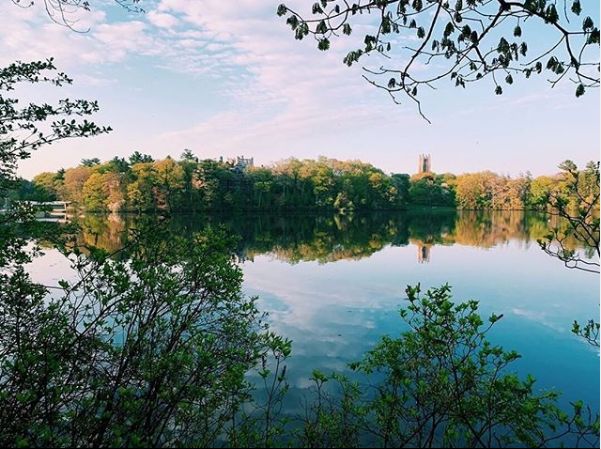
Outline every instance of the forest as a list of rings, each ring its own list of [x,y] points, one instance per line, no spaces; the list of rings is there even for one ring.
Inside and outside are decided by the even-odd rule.
[[[32,181],[21,179],[17,188],[10,193],[10,200],[41,201],[69,201],[74,208],[91,212],[179,212],[248,210],[261,211],[286,210],[314,210],[343,212],[374,210],[398,210],[423,206],[448,207],[469,210],[546,210],[552,195],[567,193],[566,182],[567,170],[575,168],[574,162],[566,161],[560,165],[561,173],[533,178],[529,173],[514,178],[487,171],[457,175],[449,173],[388,174],[368,163],[355,160],[343,161],[321,157],[316,160],[287,159],[268,167],[240,166],[233,161],[201,160],[187,149],[177,160],[170,157],[158,160],[136,151],[128,159],[116,157],[106,162],[95,159],[84,160],[76,167],[38,174]],[[595,194],[595,162],[580,170],[581,184],[591,194]]]

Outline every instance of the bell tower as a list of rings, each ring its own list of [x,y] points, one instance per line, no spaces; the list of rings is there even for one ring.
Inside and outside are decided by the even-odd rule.
[[[419,174],[423,173],[427,173],[431,172],[431,155],[429,154],[422,154],[419,156],[418,171]]]

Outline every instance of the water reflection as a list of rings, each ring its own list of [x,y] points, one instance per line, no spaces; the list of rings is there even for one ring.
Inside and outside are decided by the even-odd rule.
[[[515,212],[480,213],[470,212],[437,211],[345,216],[304,215],[182,216],[165,220],[181,235],[221,227],[237,238],[236,255],[240,261],[254,261],[243,265],[245,294],[259,297],[260,310],[269,313],[270,326],[275,333],[293,339],[293,356],[288,365],[291,384],[289,409],[298,407],[312,370],[346,372],[347,363],[360,359],[384,335],[398,335],[402,323],[397,312],[403,302],[405,285],[419,283],[427,287],[451,283],[456,300],[479,299],[483,315],[504,314],[505,318],[494,333],[494,342],[523,355],[517,367],[521,376],[532,372],[538,379],[538,388],[552,388],[564,392],[562,404],[567,407],[572,400],[599,397],[599,354],[570,333],[573,320],[585,321],[598,314],[599,279],[587,273],[569,270],[539,249],[536,240],[545,236],[553,226],[565,226],[546,215]],[[131,235],[149,217],[89,215],[80,220],[79,244],[100,247],[112,253],[126,244]],[[55,285],[58,279],[68,277],[68,265],[51,250],[31,268],[38,280]],[[598,410],[598,400],[590,399],[591,405]]]
[[[286,216],[264,215],[210,215],[178,216],[168,219],[169,225],[182,235],[217,227],[225,227],[229,233],[237,238],[236,254],[240,261],[254,260],[257,255],[268,254],[278,260],[293,264],[303,261],[316,261],[323,264],[340,260],[359,260],[370,256],[388,246],[405,246],[410,244],[417,247],[417,262],[428,263],[436,256],[436,245],[461,245],[484,248],[489,248],[515,241],[527,245],[545,236],[553,226],[557,226],[556,221],[543,214],[502,211],[489,213],[475,212],[436,211],[438,212],[375,213],[368,215],[343,216],[339,215],[294,215]],[[131,231],[150,218],[124,215],[89,215],[81,218],[78,240],[81,245],[99,247],[112,253],[125,245]]]

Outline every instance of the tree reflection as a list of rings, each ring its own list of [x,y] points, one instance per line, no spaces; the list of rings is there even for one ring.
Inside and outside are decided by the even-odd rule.
[[[499,211],[494,212],[456,211],[417,212],[383,213],[345,215],[192,215],[172,217],[166,220],[170,228],[182,235],[224,227],[228,233],[236,238],[235,253],[240,261],[252,260],[258,255],[269,254],[275,258],[292,264],[304,261],[314,261],[326,263],[342,260],[357,260],[368,257],[388,246],[401,246],[414,245],[417,249],[417,262],[426,263],[434,256],[436,245],[460,245],[488,248],[516,241],[527,246],[548,234],[550,228],[564,225],[557,218],[538,213]],[[130,237],[131,232],[153,218],[112,214],[108,215],[87,215],[79,220],[80,231],[77,237],[78,244],[83,247],[97,247],[113,252],[124,246]],[[573,240],[568,243],[573,249],[579,249],[578,241]]]

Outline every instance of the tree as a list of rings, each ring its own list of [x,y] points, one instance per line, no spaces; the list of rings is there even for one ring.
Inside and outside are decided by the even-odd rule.
[[[93,167],[100,164],[101,162],[99,158],[91,158],[89,159],[82,159],[81,161],[81,165],[85,167]]]
[[[315,371],[313,377],[317,398],[310,404],[302,433],[304,447],[335,447],[342,439],[347,447],[366,447],[365,435],[371,436],[367,445],[378,447],[549,447],[555,444],[580,445],[595,447],[599,437],[599,418],[580,401],[572,402],[572,411],[568,415],[559,406],[557,392],[537,391],[532,375],[522,379],[512,372],[510,366],[521,357],[517,353],[492,344],[486,335],[504,316],[492,314],[486,321],[478,313],[478,301],[471,301],[454,304],[448,285],[422,292],[419,284],[406,289],[408,304],[400,313],[409,328],[398,337],[385,336],[361,361],[350,365],[371,383],[365,386],[335,374],[330,377]],[[337,385],[336,396],[328,395],[327,382]]]
[[[103,175],[98,172],[91,174],[82,187],[82,200],[87,210],[94,211],[106,211],[108,195],[104,184]]]
[[[180,157],[182,161],[189,162],[194,162],[198,163],[198,157],[196,157],[192,151],[188,149],[186,149],[182,152],[181,157]]]
[[[64,447],[171,447],[175,445],[190,447],[213,447],[244,403],[249,400],[250,385],[243,375],[266,356],[270,347],[284,342],[266,331],[253,299],[245,298],[241,293],[242,273],[231,257],[230,241],[218,233],[197,234],[187,237],[166,232],[158,223],[147,223],[120,252],[119,260],[111,259],[107,253],[93,248],[89,257],[77,252],[71,254],[77,276],[72,282],[61,281],[59,290],[52,296],[41,286],[11,283],[0,289],[0,427],[0,443],[5,446]]]
[[[58,199],[58,197],[62,188],[62,182],[57,177],[57,173],[48,172],[44,172],[34,176],[33,183],[39,197],[38,201],[52,201]]]
[[[165,159],[154,163],[154,168],[156,175],[156,184],[155,193],[159,207],[159,208],[163,208],[170,212],[173,210],[175,197],[179,190],[184,187],[184,171],[180,165],[169,157]]]
[[[139,213],[152,210],[156,211],[156,204],[153,192],[156,174],[153,163],[149,162],[140,162],[132,165],[131,170],[131,175],[133,179],[127,186],[127,196],[131,206]]]
[[[489,171],[484,172],[470,173],[460,175],[454,179],[457,206],[464,209],[476,210],[481,209],[504,210],[523,210],[534,205],[530,201],[531,182],[532,182],[530,174],[520,176],[516,178],[511,178],[507,176],[501,176]]]
[[[2,143],[0,154],[0,193],[9,186],[14,179],[14,172],[18,160],[29,158],[32,152],[46,144],[50,144],[56,141],[76,137],[87,137],[110,131],[109,127],[99,127],[93,123],[86,120],[80,122],[64,120],[70,116],[88,116],[99,110],[96,102],[81,100],[62,100],[56,105],[44,104],[40,105],[30,104],[22,109],[18,108],[19,100],[15,98],[1,97],[0,102],[1,109],[0,136]],[[54,72],[56,68],[52,59],[27,63],[15,63],[0,69],[0,91],[13,91],[18,83],[35,83],[40,82],[60,86],[64,84],[69,84],[73,81],[63,73],[59,73],[55,76],[50,76],[48,72]],[[48,125],[48,131],[44,131],[39,127]]]
[[[447,206],[451,207],[455,206],[454,192],[446,184],[441,176],[430,173],[423,174],[414,176],[411,180],[411,184],[409,190],[409,197],[411,204],[422,206]]]
[[[84,184],[82,190],[82,201],[86,210],[98,212],[117,212],[121,210],[125,203],[125,196],[123,191],[122,174],[111,171],[104,172],[96,171],[90,175]]]
[[[129,158],[129,164],[132,165],[139,163],[145,163],[154,162],[154,159],[149,155],[143,154],[138,151],[135,151]]]
[[[201,205],[198,190],[194,188],[195,177],[199,162],[198,158],[189,149],[185,149],[181,156],[181,159],[179,163],[183,170],[183,189],[182,196],[185,203],[185,207],[193,212],[195,212]]]
[[[530,206],[538,209],[547,210],[552,194],[558,183],[555,178],[547,176],[540,176],[532,180],[530,187],[530,191],[529,204]]]
[[[110,160],[107,164],[107,169],[110,171],[117,173],[124,173],[128,172],[129,168],[129,163],[124,158],[120,158],[116,156],[114,158]]]
[[[460,207],[467,209],[479,209],[490,206],[490,198],[487,197],[488,193],[485,184],[484,174],[480,173],[468,174],[459,176],[456,181],[456,186],[457,202]]]
[[[13,187],[18,180],[14,174],[19,161],[30,157],[31,153],[45,145],[68,138],[92,136],[107,132],[110,128],[100,127],[85,119],[77,120],[72,117],[87,117],[98,110],[97,103],[84,100],[61,100],[57,105],[31,103],[20,109],[18,99],[5,94],[23,83],[43,83],[58,86],[72,82],[64,73],[53,73],[56,69],[52,60],[25,63],[17,62],[0,69],[0,125],[0,197],[4,198],[7,191]],[[30,210],[15,204],[8,212],[0,214],[0,305],[1,311],[0,328],[17,330],[35,312],[36,302],[44,301],[47,291],[42,287],[32,282],[24,264],[31,261],[38,249],[35,243],[30,250],[31,240],[22,236],[40,236],[40,230],[34,221]],[[18,331],[6,340],[7,335],[0,330],[0,377],[7,379],[7,368],[17,361],[7,351],[23,349],[21,335]],[[10,392],[3,384],[0,409],[4,428],[6,413],[12,408],[4,400],[10,396]],[[23,392],[27,392],[30,385],[22,383]],[[17,413],[12,417],[15,424],[21,416]],[[32,367],[21,366],[20,373]],[[29,353],[26,357],[32,357],[35,353]],[[40,339],[40,344],[48,341]],[[18,444],[16,439],[12,444]]]
[[[19,183],[15,173],[19,161],[30,157],[31,153],[48,144],[69,138],[93,136],[111,131],[109,127],[101,127],[85,119],[99,110],[97,103],[92,101],[63,99],[55,105],[47,103],[40,104],[30,103],[24,107],[19,107],[19,99],[3,94],[0,98],[0,198],[7,198],[8,192]],[[31,252],[23,249],[27,242],[22,237],[22,227],[34,228],[31,211],[17,204],[9,204],[10,212],[0,214],[0,279],[0,285],[8,287],[16,283],[26,285],[35,291],[22,265],[31,259]],[[71,79],[63,73],[55,74],[56,68],[52,59],[27,63],[17,62],[0,69],[0,92],[14,91],[19,84],[28,83],[42,83],[57,86],[72,83]],[[78,116],[84,118],[80,120],[71,119]]]
[[[270,208],[274,206],[273,202],[272,193],[274,186],[277,182],[270,170],[263,168],[255,168],[249,173],[253,187],[253,205],[260,209],[263,208]]]
[[[408,202],[409,198],[410,178],[409,174],[392,174],[391,177],[393,184],[397,190],[399,200],[404,206]]]
[[[65,172],[63,185],[64,197],[65,200],[74,202],[77,206],[83,204],[83,187],[88,179],[92,175],[93,171],[92,168],[83,166],[67,169]]]
[[[589,162],[584,170],[580,171],[572,161],[566,160],[559,167],[563,172],[563,189],[544,191],[551,211],[567,222],[567,227],[561,228],[557,226],[544,238],[538,240],[540,247],[548,254],[561,260],[567,268],[599,274],[600,240],[600,181],[599,162]],[[593,346],[599,347],[600,323],[592,319],[583,324],[573,321],[572,332],[585,340]],[[574,239],[583,246],[587,253],[584,258],[570,246],[570,239]]]
[[[589,87],[599,87],[599,30],[590,16],[585,16],[585,8],[596,8],[592,3],[579,0],[561,0],[557,1],[535,0],[512,1],[508,0],[372,0],[348,2],[344,0],[321,0],[313,3],[312,12],[314,17],[308,18],[283,4],[278,7],[277,14],[285,17],[297,40],[313,34],[321,51],[329,50],[332,40],[351,34],[354,28],[361,30],[371,28],[362,39],[363,45],[348,52],[343,62],[350,66],[362,60],[365,55],[380,55],[384,57],[383,65],[378,68],[364,68],[364,78],[373,85],[387,91],[396,103],[403,97],[414,102],[421,113],[419,91],[423,88],[435,88],[440,81],[447,80],[463,88],[476,81],[491,79],[496,94],[503,94],[503,86],[514,84],[514,76],[521,75],[527,78],[545,71],[550,74],[552,87],[565,78],[577,84],[576,97],[582,96]],[[531,55],[526,36],[541,32],[554,34],[555,38]],[[405,43],[409,39],[415,39],[415,45]],[[531,44],[536,47],[536,39]]]
[[[559,259],[569,268],[592,272],[599,273],[599,259],[601,255],[600,242],[599,191],[599,162],[590,162],[584,170],[579,170],[573,162],[568,160],[559,165],[562,172],[562,188],[550,194],[551,213],[555,214],[567,222],[567,228],[556,227],[543,239],[539,240],[540,247],[550,255]],[[590,252],[584,258],[570,246],[570,240],[574,239],[581,244]]]

